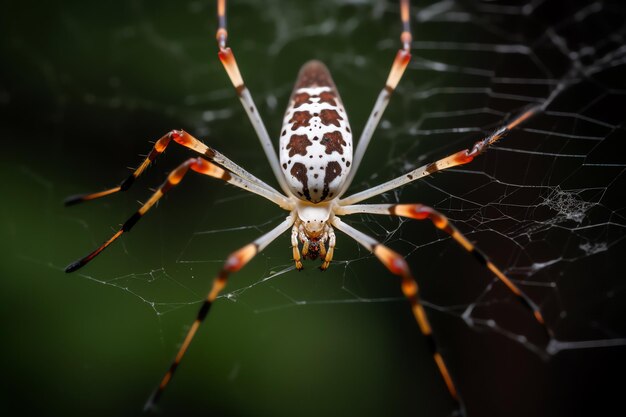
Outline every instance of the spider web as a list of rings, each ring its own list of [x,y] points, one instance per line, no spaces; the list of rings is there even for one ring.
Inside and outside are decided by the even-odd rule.
[[[570,306],[560,293],[578,269],[592,258],[609,257],[623,241],[624,219],[616,194],[623,182],[624,159],[615,149],[623,133],[621,105],[625,91],[616,74],[624,68],[624,25],[614,12],[624,12],[615,4],[599,2],[569,5],[556,20],[549,5],[540,2],[517,5],[457,3],[445,1],[414,7],[415,28],[414,57],[392,106],[385,116],[352,190],[361,190],[469,146],[533,104],[546,110],[508,136],[472,165],[447,171],[379,198],[378,202],[424,202],[443,212],[489,255],[546,311],[554,338],[543,348],[479,312],[485,305],[513,302],[486,273],[480,273],[482,290],[459,304],[425,302],[432,308],[457,316],[470,326],[484,327],[515,339],[539,355],[551,355],[565,349],[626,343],[626,339],[611,337],[621,329],[595,328],[598,338],[569,343],[558,336],[560,326],[569,327]],[[280,284],[292,279],[293,266],[280,239],[275,245],[282,249],[259,255],[262,272],[242,273],[254,277],[249,285],[240,286],[238,276],[220,298],[245,305],[255,313],[315,304],[371,302],[403,302],[395,290],[383,296],[364,289],[359,266],[376,260],[342,235],[334,267],[336,284],[329,288],[301,290]],[[176,266],[165,266],[105,279],[85,272],[83,276],[131,292],[161,315],[187,305],[200,303],[204,294],[185,285],[186,279],[195,279],[194,265],[207,264],[215,272],[232,249],[221,244],[236,235],[240,245],[269,230],[282,216],[264,217],[257,223],[241,215],[233,226],[201,228],[192,233],[175,259]],[[444,276],[444,263],[466,257],[445,235],[401,220],[389,220],[374,216],[350,218],[353,224],[404,253],[419,275]],[[291,46],[315,36],[367,30],[367,23],[359,21],[364,15],[374,21],[395,11],[396,5],[357,6],[356,17],[341,22],[342,6],[356,7],[350,2],[337,2],[332,15],[314,24],[297,24],[306,14],[296,10],[286,21],[276,20],[280,3],[270,3],[259,19],[275,26],[276,36],[266,47],[270,60],[284,56]],[[191,130],[210,137],[215,120],[233,121],[241,116],[237,102],[223,90],[184,96],[189,108],[165,110],[193,125]],[[375,50],[387,53],[365,55],[357,46],[347,48],[353,57],[335,47],[329,63],[337,79],[348,79],[353,71],[367,72],[381,56],[392,56],[398,45],[393,24],[387,37],[375,43]],[[185,57],[184,46],[163,37],[148,17],[141,25],[140,36],[173,58]],[[291,78],[274,85],[271,91],[253,91],[268,113],[281,114],[283,101],[276,97],[290,91]],[[238,210],[254,198],[237,192],[213,201],[213,211],[220,213]],[[136,97],[100,98],[87,94],[84,101],[121,106]],[[188,296],[167,294],[167,302],[150,293],[161,285],[177,287]],[[427,263],[421,251],[434,246],[435,260]],[[207,69],[193,66],[182,73],[183,78]],[[190,3],[192,13],[206,13],[199,4]],[[597,323],[576,320],[575,326],[596,327]],[[388,69],[387,61],[374,70],[382,74]],[[219,100],[218,110],[202,110]],[[248,294],[257,291],[264,293],[250,301]],[[607,302],[616,295],[613,290],[604,294]],[[349,109],[353,101],[347,93],[344,99]],[[242,57],[249,53],[243,40]],[[149,14],[140,2],[134,6]],[[260,167],[261,176],[270,170]]]
[[[624,282],[619,269],[626,227],[623,198],[625,159],[618,144],[624,141],[626,10],[619,2],[460,2],[447,0],[412,4],[413,59],[379,127],[348,196],[471,145],[529,107],[538,105],[545,110],[512,132],[472,164],[438,174],[366,202],[425,203],[442,212],[485,253],[542,309],[550,334],[548,341],[503,285],[444,234],[425,223],[371,215],[351,216],[343,219],[406,256],[422,288],[423,299],[435,323],[501,337],[544,361],[564,352],[626,345],[624,322]],[[180,124],[266,181],[272,175],[221,67],[205,56],[214,26],[212,6],[194,0],[177,6],[136,1],[123,8],[129,13],[114,24],[103,18],[107,31],[84,38],[85,46],[107,45],[98,58],[109,74],[106,83],[31,54],[32,67],[47,75],[41,83],[54,94],[58,126],[68,126],[76,106],[123,120],[106,131],[122,134],[120,144],[102,144],[104,154],[129,165],[132,153],[147,152],[146,131],[155,137]],[[230,5],[229,28],[238,62],[271,134],[277,132],[298,65],[314,57],[327,63],[343,97],[354,132],[360,133],[398,47],[399,22],[397,3],[346,1],[327,2],[323,8],[273,1],[263,3],[244,1]],[[205,192],[207,180],[189,178],[186,189],[152,210],[135,232],[78,274],[84,278],[131,295],[161,319],[192,310],[203,300],[210,281],[230,252],[271,229],[285,215],[268,203],[225,186]],[[292,265],[287,234],[280,238],[230,281],[220,300],[257,317],[321,305],[336,308],[346,304],[405,305],[396,282],[372,256],[340,232],[334,263],[329,271],[320,275],[316,264],[307,261],[304,272],[297,273]],[[73,234],[89,236],[74,248],[95,246],[106,233],[95,219],[114,226],[125,213],[135,209],[140,187],[161,182],[165,172],[189,154],[172,148],[120,205],[106,206],[90,218],[85,210],[72,215]],[[92,188],[114,178],[108,156],[81,185]],[[68,33],[84,31],[77,11],[70,8],[59,14]],[[63,194],[29,166],[22,174],[35,178],[55,195]],[[31,260],[60,268],[62,262],[42,256]],[[439,338],[453,347],[455,338],[444,332]],[[164,346],[176,343],[173,336],[161,336]],[[143,48],[146,63],[131,57]],[[4,104],[15,92],[6,87]],[[113,261],[104,273],[97,265]]]

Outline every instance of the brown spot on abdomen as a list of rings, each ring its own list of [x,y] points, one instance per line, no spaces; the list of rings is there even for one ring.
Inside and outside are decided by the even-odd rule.
[[[341,175],[342,169],[339,163],[335,161],[330,161],[327,166],[325,170],[324,185],[323,191],[320,202],[321,201],[325,200],[329,193],[329,186],[332,181]]]
[[[330,87],[335,90],[334,83],[326,66],[321,61],[313,60],[304,64],[299,72],[295,86],[295,90],[302,88],[317,87]]]
[[[296,161],[292,167],[290,171],[291,175],[293,175],[302,185],[302,191],[304,195],[307,200],[311,200],[308,184],[307,169],[305,165]]]
[[[289,149],[289,156],[292,157],[297,154],[304,156],[307,154],[307,147],[313,144],[306,135],[292,135],[289,142],[286,146],[287,149]]]
[[[300,105],[305,104],[309,104],[311,103],[309,94],[305,93],[298,93],[300,94],[296,94],[293,98],[294,102],[294,108],[298,108]]]
[[[343,146],[347,145],[342,136],[341,132],[337,131],[325,133],[320,143],[326,147],[325,153],[330,155],[335,151],[343,155]]]
[[[296,111],[293,115],[289,122],[290,123],[294,123],[290,130],[295,130],[300,127],[304,127],[309,126],[309,122],[312,116],[308,111]]]
[[[320,113],[319,117],[320,117],[322,123],[327,126],[331,124],[332,124],[338,127],[340,126],[340,122],[339,121],[344,119],[337,113],[337,111],[333,109],[323,109]]]
[[[329,92],[322,92],[319,96],[320,98],[319,103],[327,103],[333,106],[337,106],[336,97],[335,93]]]

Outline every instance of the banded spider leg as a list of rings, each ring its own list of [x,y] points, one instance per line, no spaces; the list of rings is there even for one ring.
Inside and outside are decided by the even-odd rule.
[[[188,159],[169,174],[166,180],[140,209],[131,216],[114,235],[88,255],[69,265],[65,272],[72,272],[87,264],[124,233],[129,231],[165,193],[178,184],[190,170],[204,175],[211,176],[266,198],[291,214],[283,222],[253,242],[232,253],[214,280],[211,288],[172,363],[146,404],[148,410],[158,401],[186,353],[199,327],[231,274],[238,271],[277,237],[291,228],[292,255],[297,269],[302,269],[302,258],[322,259],[321,269],[326,270],[332,260],[336,241],[333,226],[371,251],[389,271],[401,278],[401,290],[409,301],[417,324],[426,338],[435,362],[451,397],[463,408],[452,377],[438,349],[425,311],[419,300],[418,285],[404,258],[372,238],[343,222],[338,216],[360,213],[408,217],[419,220],[430,220],[435,226],[448,234],[502,282],[546,329],[539,307],[509,278],[470,242],[444,215],[429,207],[419,204],[357,204],[362,201],[392,190],[439,171],[470,162],[503,137],[506,133],[541,111],[542,107],[532,107],[473,146],[418,168],[389,181],[343,198],[353,180],[393,92],[402,78],[409,62],[412,37],[410,26],[409,0],[400,0],[400,13],[403,29],[400,37],[401,47],[396,54],[384,86],[378,96],[358,142],[350,170],[350,161],[332,154],[336,151],[341,155],[351,147],[352,139],[343,106],[329,72],[320,61],[312,61],[304,65],[297,80],[287,114],[298,106],[298,113],[306,117],[296,123],[285,116],[284,129],[301,133],[312,118],[320,118],[315,127],[318,136],[297,135],[301,141],[293,155],[287,154],[285,142],[279,157],[300,155],[309,161],[308,146],[318,149],[319,161],[311,162],[308,168],[299,160],[289,172],[286,162],[281,166],[270,137],[237,65],[234,54],[229,46],[226,25],[226,0],[217,0],[218,26],[216,36],[219,57],[257,136],[283,194],[259,179],[223,155],[182,130],[173,130],[157,140],[151,151],[136,170],[118,186],[100,192],[69,197],[65,204],[71,205],[128,190],[135,181],[173,141],[197,153],[199,157]],[[312,141],[323,142],[326,134],[335,135],[333,145],[323,150]],[[324,119],[323,115],[336,114],[338,108],[346,118],[338,117]],[[310,194],[307,184],[309,180],[316,185]],[[296,103],[295,97],[306,97],[306,101]],[[316,167],[318,173],[307,174]]]
[[[479,141],[470,149],[463,150],[413,170],[401,176],[339,200],[339,206],[335,211],[336,216],[360,213],[399,216],[420,220],[430,220],[434,226],[449,234],[454,240],[497,277],[525,308],[531,311],[535,319],[542,327],[548,337],[552,334],[545,325],[543,317],[537,305],[519,289],[519,287],[479,250],[443,215],[430,207],[419,204],[385,204],[357,205],[356,203],[398,188],[418,179],[442,170],[469,163],[476,157],[483,153],[507,133],[540,111],[541,107],[532,107],[490,135]],[[440,372],[452,398],[459,402],[461,411],[463,411],[463,406],[457,394],[457,389],[441,355],[439,354],[431,334],[431,330],[418,298],[417,285],[404,259],[372,238],[342,222],[339,218],[335,217],[332,224],[369,250],[392,272],[402,277],[403,292],[411,301],[416,319],[423,334],[429,337],[431,349]],[[343,193],[349,187],[349,183],[345,183]]]
[[[284,232],[292,226],[297,215],[293,211],[285,220],[270,231],[255,240],[229,255],[222,268],[214,280],[211,288],[206,298],[203,302],[192,325],[188,331],[184,340],[168,370],[163,377],[160,383],[149,398],[144,407],[144,411],[152,409],[159,399],[169,383],[185,354],[199,327],[208,314],[213,303],[219,294],[226,285],[230,275],[238,271],[246,265],[250,260]]]
[[[200,157],[189,159],[181,164],[169,174],[166,180],[153,194],[121,227],[114,235],[89,254],[67,266],[64,272],[72,272],[84,266],[92,260],[124,233],[129,232],[132,228],[164,194],[180,183],[189,170],[205,175],[220,179],[230,184],[262,196],[279,205],[284,203],[287,208],[289,203],[284,201],[284,197],[280,196],[277,192],[273,193],[260,186],[221,168],[214,164]],[[89,200],[82,197],[80,201]]]

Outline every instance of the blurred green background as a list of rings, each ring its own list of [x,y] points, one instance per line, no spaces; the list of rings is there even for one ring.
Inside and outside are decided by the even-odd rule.
[[[214,2],[122,1],[2,2],[0,13],[2,62],[0,100],[2,199],[0,210],[3,387],[1,397],[5,415],[137,415],[168,366],[219,266],[229,253],[271,228],[284,214],[268,202],[212,180],[190,175],[129,233],[83,270],[70,275],[63,273],[65,265],[93,249],[117,228],[170,170],[190,154],[173,146],[128,193],[67,209],[61,205],[66,195],[103,189],[124,179],[157,138],[173,128],[184,128],[268,182],[275,183],[252,130],[216,55]],[[288,235],[280,238],[230,282],[231,297],[218,300],[160,404],[161,415],[291,416],[296,415],[449,415],[455,411],[394,278],[346,236],[339,234],[335,265],[322,275],[311,262],[302,273],[275,274],[291,266]],[[352,223],[406,254],[420,281],[439,343],[471,415],[571,415],[618,401],[608,377],[623,376],[622,347],[570,350],[545,361],[528,347],[547,344],[532,321],[502,290],[495,295],[508,301],[485,306],[479,317],[502,317],[503,331],[479,330],[462,319],[463,306],[491,295],[489,276],[455,245],[428,225],[362,217]],[[396,2],[318,1],[229,1],[229,38],[243,74],[271,134],[275,137],[299,66],[312,57],[327,62],[342,95],[354,132],[360,132],[390,67],[401,28]],[[466,71],[438,72],[423,62],[448,58],[451,52],[428,47],[427,41],[516,42],[531,45],[537,29],[525,25],[522,13],[495,13],[503,33],[458,23],[416,23],[426,5],[415,1],[413,20],[416,39],[424,42],[391,104],[356,181],[355,190],[398,175],[417,161],[439,157],[468,145],[525,104],[488,94],[480,88],[502,88]],[[612,251],[549,271],[548,283],[565,276],[577,284],[556,289],[528,289],[542,304],[559,340],[624,337],[618,290],[606,309],[595,309],[619,285],[615,259],[624,244],[605,227]],[[415,186],[376,201],[423,201],[456,211],[449,198],[459,188],[480,189],[476,179],[455,174],[426,186]],[[542,167],[523,154],[518,166],[493,156],[476,169],[519,179],[521,165],[527,184],[548,182],[559,173],[531,175]],[[475,51],[455,54],[450,60],[460,67],[516,73],[517,61]],[[472,236],[499,264],[523,265],[503,248],[497,226]],[[414,92],[460,85],[479,88],[477,94],[414,97]],[[483,108],[499,110],[430,120],[428,125],[413,125],[424,113]],[[577,9],[552,6],[531,22],[543,29],[555,27],[557,11],[572,15]],[[479,2],[441,3],[470,18],[489,18]],[[540,56],[554,70],[532,75],[553,81],[561,79],[561,62]],[[546,98],[547,86],[518,86],[510,94],[533,93]],[[588,268],[609,281],[590,285],[579,270]],[[473,210],[460,212],[463,231],[471,230]],[[437,136],[432,132],[466,126],[478,127]],[[425,130],[426,142],[418,142],[410,127]],[[580,315],[570,323],[560,313],[572,310]],[[601,115],[614,124],[623,123],[609,111]],[[511,135],[511,148],[523,143],[524,137]],[[542,125],[539,129],[568,131],[564,126]],[[583,240],[579,234],[565,232],[565,239]],[[613,222],[624,224],[619,209]],[[620,189],[604,181],[605,191]],[[525,211],[526,219],[543,213]],[[521,252],[546,251],[529,246]]]

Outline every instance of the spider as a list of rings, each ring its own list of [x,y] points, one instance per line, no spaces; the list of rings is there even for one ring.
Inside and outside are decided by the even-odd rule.
[[[404,217],[420,220],[430,220],[434,226],[446,233],[500,280],[534,316],[535,320],[544,326],[544,321],[537,305],[437,210],[422,204],[357,204],[363,201],[400,187],[436,172],[471,162],[510,131],[540,111],[540,107],[530,108],[469,148],[422,166],[384,183],[343,198],[352,182],[379,121],[411,58],[410,51],[412,40],[409,18],[409,0],[400,0],[400,13],[403,29],[400,38],[401,46],[397,52],[384,87],[380,92],[354,151],[348,118],[337,89],[326,66],[318,61],[309,61],[302,66],[289,101],[280,135],[278,157],[251,95],[244,82],[233,53],[227,42],[226,15],[226,0],[217,0],[218,28],[216,36],[219,50],[218,55],[256,132],[282,193],[253,175],[219,152],[182,130],[172,130],[157,140],[151,151],[138,168],[118,186],[101,192],[71,196],[64,203],[70,205],[107,196],[130,188],[134,182],[171,143],[176,143],[201,155],[188,159],[172,171],[164,182],[154,193],[121,227],[116,233],[88,255],[68,265],[65,272],[73,272],[84,266],[135,225],[162,196],[179,183],[190,171],[216,178],[265,198],[290,213],[287,217],[270,231],[229,255],[213,282],[212,286],[170,367],[145,405],[148,410],[156,403],[171,380],[199,327],[231,275],[241,269],[256,255],[290,228],[292,253],[296,269],[302,270],[304,259],[321,260],[320,270],[327,270],[332,260],[336,242],[335,228],[349,236],[374,254],[391,273],[400,277],[402,292],[410,303],[414,317],[428,344],[443,381],[452,399],[461,405],[456,386],[436,345],[426,312],[420,301],[418,286],[404,257],[362,232],[343,222],[340,216],[362,213]]]

